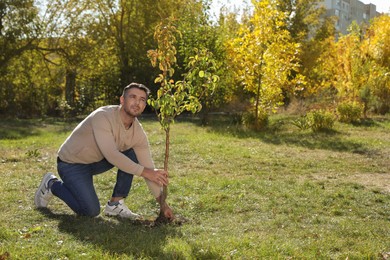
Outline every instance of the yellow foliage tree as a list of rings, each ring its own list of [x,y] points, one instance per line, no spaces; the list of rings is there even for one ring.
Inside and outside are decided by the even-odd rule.
[[[367,76],[367,85],[363,92],[367,97],[367,101],[375,112],[383,114],[390,111],[390,15],[383,15],[373,20],[367,31],[363,45],[364,54],[370,62],[369,65],[369,73]]]
[[[229,53],[231,69],[234,71],[237,78],[243,85],[246,90],[254,94],[255,98],[254,102],[255,124],[259,119],[259,114],[273,111],[283,104],[283,91],[292,91],[293,86],[300,83],[302,84],[304,80],[302,76],[297,76],[293,77],[293,71],[297,72],[299,67],[298,56],[300,45],[293,42],[292,38],[289,32],[286,28],[286,14],[277,8],[279,0],[263,0],[261,1],[253,1],[254,9],[253,15],[248,24],[243,24],[237,37],[227,43],[227,48]],[[295,79],[293,84],[291,79]]]
[[[371,109],[375,112],[385,113],[389,111],[390,91],[390,17],[385,15],[374,20],[363,36],[362,30],[357,23],[352,23],[349,34],[340,36],[338,40],[328,45],[328,49],[323,54],[318,61],[318,65],[317,69],[322,71],[327,86],[334,88],[336,95],[333,100],[335,104],[346,102],[354,103],[359,102],[364,104],[364,113]]]

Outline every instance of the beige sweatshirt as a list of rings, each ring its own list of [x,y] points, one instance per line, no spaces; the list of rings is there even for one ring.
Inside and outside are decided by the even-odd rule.
[[[144,168],[154,169],[154,163],[152,159],[148,140],[146,134],[138,120],[139,119],[135,119],[131,127],[126,130],[121,120],[119,111],[120,106],[116,105],[100,107],[93,112],[79,124],[61,146],[58,152],[58,156],[62,161],[70,163],[78,163],[87,164],[100,161],[104,158],[113,165],[125,172],[140,176]],[[157,198],[160,194],[160,187],[155,183],[145,179],[148,186],[153,195]],[[120,153],[133,147],[136,154],[139,164],[134,162],[122,153]]]

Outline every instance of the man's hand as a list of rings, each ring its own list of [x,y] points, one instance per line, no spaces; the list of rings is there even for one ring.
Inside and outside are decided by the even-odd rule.
[[[165,202],[164,204],[160,205],[160,210],[164,215],[165,217],[171,221],[176,218],[175,217],[173,211],[167,203]]]
[[[143,177],[153,182],[157,183],[160,187],[167,186],[169,183],[168,176],[168,172],[164,170],[156,169],[152,169],[144,168],[144,170],[141,175]],[[175,218],[173,211],[162,196],[164,195],[162,193],[160,196],[156,198],[156,199],[160,206],[160,213],[162,213],[164,217],[170,221],[174,220]]]
[[[174,218],[175,220],[175,214],[174,216],[173,211],[165,201],[163,202],[161,202],[161,196],[155,199],[157,200],[157,201],[160,205],[160,212],[164,214],[164,217],[170,220],[171,222]]]
[[[168,176],[168,172],[164,170],[158,169],[152,169],[144,168],[144,170],[141,175],[143,177],[151,181],[156,183],[160,186],[164,186],[163,185],[167,186],[169,183]]]

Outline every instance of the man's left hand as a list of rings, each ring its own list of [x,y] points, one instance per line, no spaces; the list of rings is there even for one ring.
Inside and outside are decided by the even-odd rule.
[[[172,220],[176,218],[175,217],[173,211],[169,206],[169,205],[165,203],[164,205],[160,207],[161,212],[163,213],[166,218],[172,221]]]

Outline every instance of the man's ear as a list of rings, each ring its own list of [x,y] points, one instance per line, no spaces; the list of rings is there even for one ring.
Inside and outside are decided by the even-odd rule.
[[[124,97],[122,96],[120,96],[120,104],[123,105],[124,103]]]

